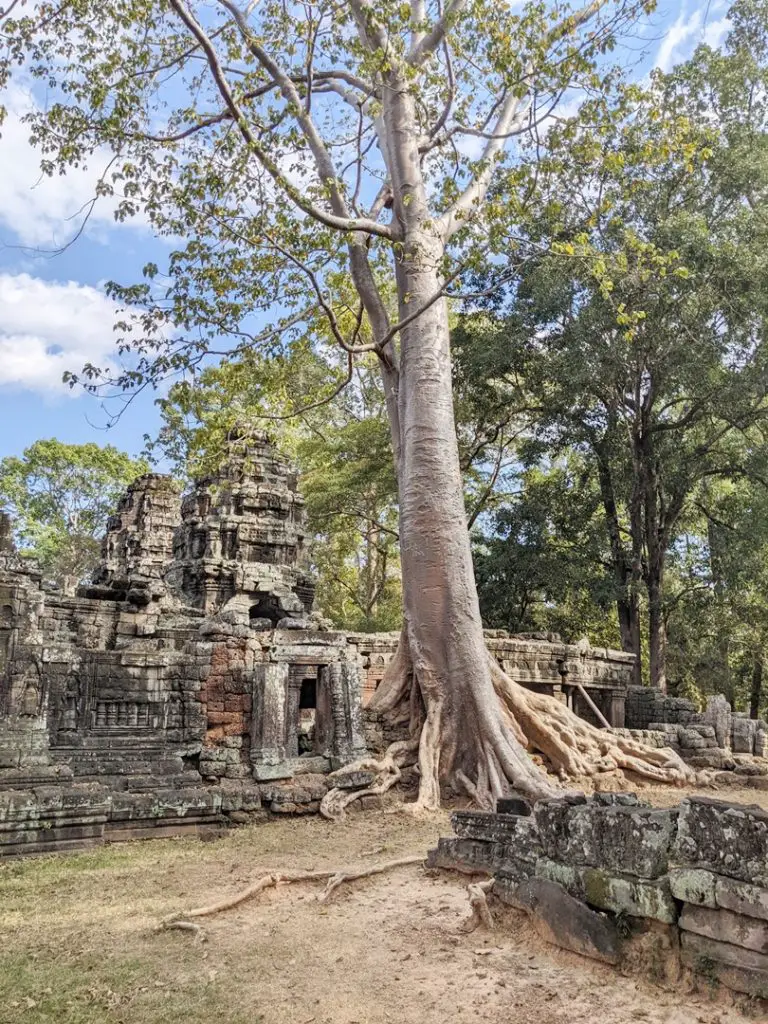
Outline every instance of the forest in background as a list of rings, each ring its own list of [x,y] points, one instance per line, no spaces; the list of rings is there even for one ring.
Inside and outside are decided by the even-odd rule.
[[[765,463],[768,374],[765,340],[768,273],[765,217],[760,201],[768,180],[765,135],[768,9],[759,1],[735,6],[734,30],[719,50],[702,45],[688,62],[638,85],[619,75],[606,89],[606,78],[574,116],[554,117],[533,141],[539,158],[510,172],[488,202],[516,207],[516,232],[507,254],[473,266],[471,302],[451,307],[455,405],[467,508],[482,614],[486,626],[518,632],[551,631],[636,653],[639,679],[698,700],[715,691],[754,714],[765,709],[762,683],[768,630],[768,468]],[[311,561],[319,577],[318,604],[339,628],[398,629],[402,610],[396,485],[382,383],[374,355],[348,360],[321,324],[274,347],[243,349],[176,382],[159,402],[164,425],[142,457],[169,465],[182,480],[217,463],[233,425],[266,429],[299,468],[309,516]],[[18,518],[22,546],[40,558],[52,579],[85,575],[110,501],[143,465],[110,449],[107,461],[89,447],[49,445],[0,464],[0,498]],[[95,483],[100,502],[62,514],[64,494]],[[342,276],[333,284],[338,297],[350,290],[344,329],[356,330],[350,283]],[[85,538],[81,545],[64,545],[63,536]]]

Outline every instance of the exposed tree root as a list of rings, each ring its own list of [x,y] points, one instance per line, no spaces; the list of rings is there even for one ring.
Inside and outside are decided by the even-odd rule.
[[[651,748],[617,735],[611,730],[599,729],[582,719],[555,698],[528,690],[513,681],[489,655],[494,687],[500,699],[516,720],[526,738],[528,747],[545,755],[561,777],[577,778],[624,768],[655,782],[681,785],[695,780],[695,774],[675,752],[668,748]]]
[[[333,781],[334,774],[340,774],[357,770],[366,770],[378,772],[377,780],[370,786],[364,789],[350,791],[334,787],[328,791],[321,801],[320,814],[328,820],[338,821],[344,818],[346,807],[365,796],[372,795],[378,796],[384,794],[396,784],[402,776],[401,767],[407,763],[412,764],[418,742],[409,740],[392,743],[380,760],[370,759],[362,759],[329,776],[329,780]]]
[[[481,925],[491,931],[495,930],[494,921],[488,906],[486,894],[490,891],[493,885],[493,878],[482,882],[468,884],[467,889],[471,913],[459,928],[464,932],[469,933],[474,931]]]
[[[239,893],[225,899],[166,918],[160,924],[156,930],[176,929],[197,934],[201,933],[201,927],[189,919],[211,916],[234,908],[253,898],[266,889],[283,884],[298,882],[327,881],[325,888],[318,898],[319,902],[324,903],[328,901],[333,893],[344,883],[376,875],[403,866],[424,862],[423,855],[411,855],[359,869],[335,869],[312,871],[284,871],[267,873]]]
[[[409,739],[392,744],[380,760],[363,760],[342,770],[365,769],[376,771],[376,781],[367,789],[352,792],[335,788],[330,790],[321,803],[321,813],[332,821],[342,818],[346,807],[363,796],[384,794],[401,779],[403,767],[418,762],[419,786],[417,802],[403,806],[407,811],[434,811],[440,807],[442,788],[464,793],[480,808],[492,809],[497,799],[515,790],[534,802],[557,794],[565,782],[626,770],[656,783],[680,785],[695,781],[695,774],[672,749],[653,749],[586,722],[553,697],[531,691],[511,679],[487,652],[482,677],[474,687],[458,687],[455,682],[438,679],[417,647],[413,647],[404,628],[398,650],[369,706],[392,727],[408,728]],[[549,774],[530,758],[535,752],[543,756],[554,774]]]

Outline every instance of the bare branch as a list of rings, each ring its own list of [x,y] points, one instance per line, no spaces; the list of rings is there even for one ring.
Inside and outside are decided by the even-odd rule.
[[[415,66],[421,66],[426,60],[441,44],[445,37],[447,32],[466,6],[468,0],[450,0],[444,11],[427,34],[423,36],[411,50],[408,56],[409,63]]]
[[[501,107],[494,130],[486,145],[480,161],[480,170],[456,201],[437,221],[438,228],[443,237],[447,240],[459,229],[472,209],[483,201],[495,170],[495,162],[503,150],[505,141],[527,117],[528,109],[520,111],[522,97],[510,91]],[[531,70],[529,66],[527,73]]]
[[[272,78],[277,82],[286,101],[292,106],[296,120],[304,135],[314,159],[318,174],[324,186],[328,188],[334,213],[339,218],[347,218],[347,224],[351,223],[348,207],[341,190],[335,166],[326,146],[308,110],[301,102],[301,98],[291,77],[266,51],[251,31],[245,15],[232,0],[219,0],[220,4],[232,15],[248,48]],[[392,230],[375,222],[366,222],[361,219],[356,222],[358,226],[347,230],[361,230],[388,238],[394,238]]]
[[[298,187],[289,181],[256,138],[225,77],[215,49],[208,35],[186,6],[183,0],[170,0],[171,5],[187,28],[198,41],[205,54],[216,85],[228,109],[249,149],[273,179],[299,209],[326,226],[345,232],[362,232],[392,239],[394,234],[389,227],[364,219],[354,219],[324,211],[308,200]],[[296,93],[300,111],[302,106]],[[288,81],[295,93],[295,87]]]

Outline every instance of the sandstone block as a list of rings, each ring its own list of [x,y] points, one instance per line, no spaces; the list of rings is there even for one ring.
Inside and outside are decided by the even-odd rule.
[[[589,867],[569,865],[542,858],[536,862],[535,876],[549,879],[562,885],[574,896],[599,909],[657,920],[671,925],[677,921],[677,908],[666,876],[655,880],[648,880],[612,874],[602,869]]]
[[[754,805],[735,805],[703,797],[690,797],[681,803],[677,838],[673,851],[673,860],[677,865],[698,867],[755,884],[768,887],[768,813]]]
[[[714,939],[761,953],[768,953],[768,922],[723,909],[714,909],[686,904],[679,918],[679,927],[683,930]]]
[[[715,896],[717,906],[741,914],[768,921],[768,889],[722,876],[716,876]]]
[[[676,811],[620,804],[605,806],[594,801],[578,805],[564,805],[559,801],[553,801],[557,806],[549,811],[550,802],[535,808],[543,849],[548,857],[564,863],[604,868],[609,871],[646,878],[655,878],[665,873],[668,866],[669,852],[675,833]]]
[[[537,932],[545,941],[588,957],[612,964],[617,964],[620,954],[618,933],[614,924],[572,896],[558,883],[542,878],[531,878],[521,883],[514,892],[507,892],[507,902],[527,912]]]
[[[762,999],[768,998],[768,956],[686,931],[681,932],[681,962],[692,969],[698,978],[708,984],[719,982],[731,989]]]
[[[669,876],[670,888],[673,896],[683,902],[713,908],[717,907],[716,896],[716,888],[717,876],[712,872],[700,869],[689,868],[670,869]]]

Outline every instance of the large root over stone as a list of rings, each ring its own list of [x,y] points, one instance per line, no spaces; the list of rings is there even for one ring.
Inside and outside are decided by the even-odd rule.
[[[346,807],[365,796],[379,796],[384,794],[402,778],[402,765],[414,763],[414,754],[419,742],[410,740],[392,743],[381,759],[362,759],[330,775],[328,780],[333,783],[334,777],[352,771],[372,771],[376,773],[376,779],[372,785],[363,789],[350,791],[335,787],[331,788],[322,799],[320,806],[320,814],[327,819],[337,821],[344,818]]]
[[[265,874],[239,893],[207,905],[169,916],[158,925],[156,930],[180,930],[199,935],[200,927],[193,919],[212,916],[232,909],[254,898],[266,889],[290,883],[326,881],[326,885],[317,902],[326,903],[336,890],[344,883],[377,875],[403,866],[424,863],[423,855],[411,855],[374,865],[359,868],[328,869],[313,871],[273,871]]]
[[[524,738],[528,749],[538,751],[548,759],[561,778],[581,778],[619,769],[626,770],[658,783],[681,785],[694,781],[696,773],[670,748],[652,748],[618,735],[612,730],[597,728],[579,717],[555,698],[528,690],[512,680],[489,655],[491,674],[495,690],[504,708],[512,715]]]
[[[405,809],[432,811],[440,806],[441,790],[465,793],[478,808],[493,809],[498,798],[516,791],[534,801],[557,795],[565,784],[603,774],[629,772],[656,783],[679,785],[695,782],[695,774],[671,748],[655,749],[587,723],[557,699],[527,689],[509,677],[488,653],[483,677],[462,688],[455,680],[440,680],[421,658],[413,658],[406,628],[402,631],[399,648],[369,706],[390,728],[408,731],[409,739],[392,744],[380,760],[363,760],[342,770],[365,769],[376,771],[376,782],[360,792],[332,788],[321,803],[321,813],[333,820],[343,817],[345,808],[360,797],[385,793],[401,779],[403,767],[416,764],[419,775],[419,795],[415,804],[405,805]],[[532,760],[530,754],[541,754],[551,774]]]

